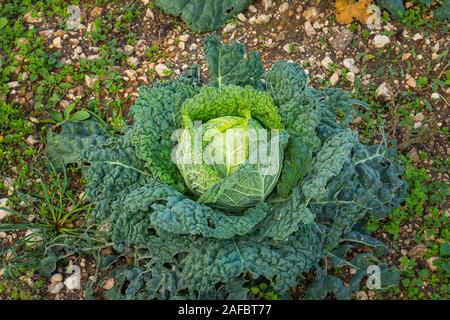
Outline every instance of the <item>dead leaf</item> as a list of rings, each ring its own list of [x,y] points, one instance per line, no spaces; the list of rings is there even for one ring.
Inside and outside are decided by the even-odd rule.
[[[425,255],[427,248],[424,244],[418,244],[409,250],[408,255],[410,257],[421,258]]]
[[[434,261],[438,259],[438,257],[430,257],[430,258],[426,260],[426,262],[430,270],[434,272],[438,269],[437,268],[434,264]]]
[[[346,24],[350,24],[354,19],[358,20],[363,23],[367,23],[368,19],[373,13],[367,8],[373,4],[373,0],[357,0],[359,1],[351,0],[336,0],[336,19],[339,23]]]

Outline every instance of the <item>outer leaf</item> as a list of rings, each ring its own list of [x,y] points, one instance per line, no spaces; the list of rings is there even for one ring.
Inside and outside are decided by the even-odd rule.
[[[403,0],[377,0],[377,3],[380,7],[385,9],[389,11],[393,18],[399,18],[405,13],[405,9],[403,5]]]
[[[217,36],[213,35],[204,39],[204,47],[205,53],[208,63],[208,68],[210,76],[210,85],[220,87],[227,85],[232,85],[245,86],[249,85],[258,88],[261,86],[261,77],[264,71],[264,68],[260,60],[260,56],[259,52],[251,52],[247,59],[245,46],[237,42],[233,42],[228,44],[222,44]]]
[[[344,300],[350,299],[349,289],[345,287],[341,279],[335,276],[329,275],[321,277],[313,283],[311,285],[306,292],[305,299],[312,300],[322,300],[326,298],[329,294],[333,294],[337,299]]]
[[[441,7],[435,10],[434,15],[435,16],[437,20],[442,21],[446,21],[444,20],[450,21],[450,0],[443,0],[443,3]]]
[[[74,163],[79,163],[82,158],[82,153],[88,148],[105,143],[107,139],[105,136],[105,132],[99,126],[97,122],[91,121],[86,122],[63,122],[61,126],[61,133],[57,134],[50,130],[47,136],[47,153],[49,161],[56,171],[62,171],[66,165]]]
[[[156,0],[156,5],[162,9],[166,13],[177,16],[181,15],[182,19],[196,32],[206,32],[216,30],[222,26],[225,21],[247,8],[253,0]]]

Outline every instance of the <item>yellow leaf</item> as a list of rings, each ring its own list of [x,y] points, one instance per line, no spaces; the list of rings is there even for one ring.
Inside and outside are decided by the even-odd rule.
[[[339,23],[346,24],[350,23],[355,19],[360,21],[366,23],[367,20],[371,13],[368,9],[369,6],[373,4],[373,0],[357,0],[359,1],[351,0],[336,0],[336,19]]]

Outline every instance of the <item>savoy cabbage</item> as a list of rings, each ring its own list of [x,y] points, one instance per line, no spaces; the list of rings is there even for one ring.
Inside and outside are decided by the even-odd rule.
[[[368,266],[377,262],[376,256],[368,253],[359,254],[347,262],[347,254],[357,245],[368,245],[382,252],[384,244],[366,235],[363,226],[368,216],[385,217],[403,201],[407,187],[401,177],[403,170],[396,162],[395,146],[390,146],[385,139],[381,145],[367,146],[359,141],[357,133],[349,129],[354,105],[361,103],[339,89],[317,90],[308,86],[306,73],[299,64],[278,61],[266,73],[257,53],[246,54],[244,45],[238,43],[222,44],[216,36],[209,36],[204,43],[210,74],[209,84],[201,84],[198,66],[193,66],[176,79],[141,88],[131,112],[133,123],[127,127],[123,135],[111,135],[107,129],[91,122],[65,122],[59,134],[49,132],[47,154],[55,167],[60,169],[69,162],[82,165],[88,199],[95,204],[93,220],[108,222],[110,236],[117,251],[122,252],[131,248],[135,251],[135,265],[116,269],[116,285],[110,293],[111,298],[141,299],[223,298],[238,299],[249,298],[248,282],[263,279],[285,297],[289,297],[289,289],[299,283],[301,274],[313,272],[317,278],[306,292],[305,298],[325,298],[330,292],[339,298],[348,298],[350,293],[358,288]],[[266,181],[256,165],[247,161],[245,148],[242,162],[215,166],[179,164],[172,158],[188,140],[194,121],[202,120],[204,130],[202,146],[213,145],[213,150],[226,153],[234,151],[215,144],[224,130],[208,131],[212,128],[279,129],[280,168]],[[346,265],[358,269],[348,288],[341,280],[328,272],[331,266],[340,267]],[[396,279],[385,265],[380,265],[384,288]],[[181,128],[187,128],[187,137],[174,141],[172,133]],[[124,283],[129,283],[124,293],[120,292]]]

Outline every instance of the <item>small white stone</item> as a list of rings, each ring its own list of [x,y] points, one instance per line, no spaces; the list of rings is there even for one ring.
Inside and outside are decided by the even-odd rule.
[[[91,77],[87,75],[85,75],[85,83],[88,88],[93,88],[97,81],[97,78],[95,77]]]
[[[229,23],[223,28],[223,32],[226,33],[230,33],[234,31],[236,27],[233,23]]]
[[[48,287],[48,292],[51,294],[56,294],[60,293],[63,288],[64,288],[64,284],[61,282],[53,282],[55,283],[51,283]]]
[[[155,18],[154,15],[153,9],[152,11],[149,7],[148,9],[147,7],[145,15],[147,19],[148,18],[149,18],[153,20]]]
[[[73,269],[74,270],[73,274],[65,279],[64,284],[67,288],[67,289],[72,290],[81,289],[81,270],[79,266],[75,265],[74,264]]]
[[[128,65],[133,66],[131,67],[135,66],[138,66],[139,64],[139,60],[135,57],[128,57],[127,60]]]
[[[308,7],[303,13],[303,17],[308,21],[314,21],[318,18],[319,14],[317,9],[314,7]]]
[[[355,74],[358,74],[360,72],[359,68],[355,65],[355,60],[352,58],[348,58],[343,60],[343,65],[351,72]]]
[[[393,99],[393,96],[389,88],[385,82],[383,82],[376,90],[376,96],[378,100],[385,101],[389,101]]]
[[[186,43],[182,41],[181,40],[178,44],[178,48],[183,51],[185,50]]]
[[[59,273],[58,273],[51,275],[50,282],[53,283],[62,282],[63,280],[63,275]]]
[[[422,40],[423,38],[421,34],[420,33],[416,33],[413,37],[414,42],[415,41]]]
[[[29,146],[32,146],[38,143],[39,141],[35,139],[32,135],[31,135],[27,137],[26,142]]]
[[[407,81],[406,79],[406,84],[411,88],[415,88],[417,84],[416,85],[416,80],[412,77],[409,75],[407,75],[406,77]]]
[[[272,0],[263,0],[264,7],[265,8],[263,9],[267,11],[270,7],[271,8],[273,4]]]
[[[375,48],[382,48],[389,43],[390,43],[390,38],[384,35],[377,35],[373,38],[372,43]]]
[[[137,76],[137,72],[135,70],[127,69],[129,70],[125,70],[124,72],[126,76],[130,81],[134,81],[135,80]]]
[[[62,40],[61,37],[55,37],[57,38],[53,39],[52,43],[54,48],[62,48],[62,43],[61,45]]]
[[[19,87],[20,85],[18,81],[13,81],[8,83],[8,87],[12,89],[15,88]]]
[[[322,59],[321,64],[325,69],[330,70],[333,63],[332,59],[330,57],[326,56],[326,57]]]
[[[354,83],[355,79],[355,74],[353,72],[349,72],[346,74],[346,78],[349,82]]]
[[[238,20],[242,22],[246,22],[247,20],[246,16],[242,13],[239,13],[237,16]]]
[[[161,77],[166,77],[168,76],[167,72],[170,70],[166,65],[159,63],[155,68],[156,73]]]
[[[256,23],[259,24],[264,24],[269,22],[270,20],[270,16],[265,14],[261,14],[260,16],[259,14],[256,20]]]
[[[316,31],[311,24],[310,21],[306,21],[304,25],[304,28],[307,35],[311,37],[315,35],[316,33]]]
[[[339,74],[336,72],[334,72],[330,78],[329,82],[330,81],[331,86],[335,86],[339,80]]]
[[[1,221],[11,214],[10,212],[2,209],[0,209],[0,221]],[[8,201],[8,198],[4,198],[0,199],[0,208],[4,208],[9,209],[6,205]]]
[[[422,127],[422,122],[417,122],[415,123],[414,124],[414,129],[420,129],[418,128]]]
[[[186,42],[190,37],[190,35],[188,34],[184,34],[180,36],[179,35],[179,40],[183,42]]]
[[[125,45],[124,48],[125,53],[129,55],[131,55],[134,51],[134,47],[130,45]]]
[[[287,10],[288,12],[289,7],[289,3],[285,2],[281,4],[278,10],[279,10],[279,13],[282,14],[286,12]]]
[[[436,100],[440,99],[440,94],[436,92],[435,92],[431,94],[431,98],[432,100]]]
[[[424,120],[424,116],[423,113],[419,112],[421,113],[417,113],[419,114],[415,115],[414,120],[416,122],[420,122]]]
[[[253,5],[250,5],[248,8],[248,10],[252,13],[256,13],[257,12],[257,8]]]

